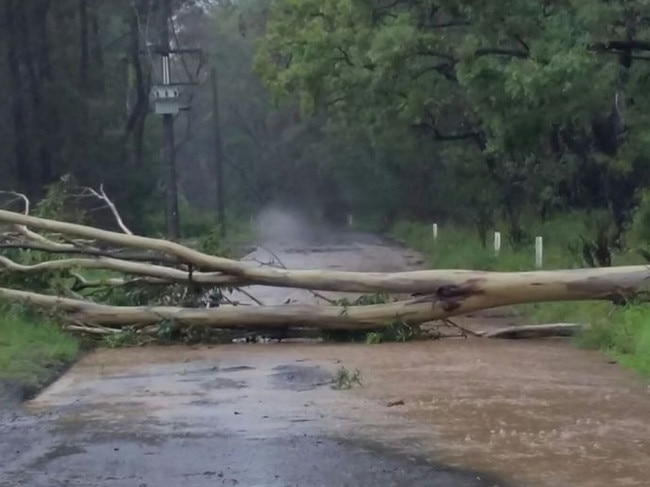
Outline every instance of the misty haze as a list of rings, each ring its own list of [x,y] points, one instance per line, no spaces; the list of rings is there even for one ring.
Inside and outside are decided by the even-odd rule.
[[[306,487],[376,486],[425,487],[647,487],[650,476],[650,316],[647,303],[650,255],[650,11],[646,0],[451,2],[421,0],[4,0],[0,6],[0,164],[3,176],[0,193],[0,486],[175,487],[179,486]]]

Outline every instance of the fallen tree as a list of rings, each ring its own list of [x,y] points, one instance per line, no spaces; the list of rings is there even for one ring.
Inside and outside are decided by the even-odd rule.
[[[272,328],[305,327],[335,330],[373,330],[398,322],[407,325],[416,325],[489,308],[534,302],[578,300],[607,300],[618,301],[645,296],[650,278],[650,268],[642,266],[509,273],[462,270],[429,270],[387,273],[287,269],[261,266],[209,254],[172,241],[135,235],[128,229],[105,193],[91,193],[107,203],[122,233],[84,225],[28,215],[29,206],[27,198],[24,213],[0,209],[0,223],[9,227],[0,237],[0,247],[52,256],[72,254],[72,258],[51,258],[34,262],[19,262],[7,255],[0,256],[3,275],[34,275],[59,271],[73,280],[68,289],[54,293],[41,289],[18,289],[13,286],[0,287],[0,296],[6,300],[24,302],[40,308],[55,310],[70,329],[107,335],[128,327],[151,333],[160,322],[173,322],[175,326],[221,328]],[[152,303],[136,306],[114,305],[80,293],[87,288],[106,288],[130,285],[185,286],[200,294],[205,286],[220,289],[246,286],[252,284],[329,291],[411,294],[408,298],[379,304],[349,305],[333,302],[327,305],[274,305],[238,306],[223,299],[216,308],[200,308]],[[112,277],[93,280],[85,278],[80,272],[88,269],[110,271]],[[566,326],[553,330],[529,330],[534,333],[568,333]],[[485,336],[511,336],[526,332],[520,329]]]
[[[506,293],[514,303],[530,301],[530,294],[524,291],[519,301],[517,288],[531,286],[541,301],[558,300],[558,288],[562,289],[561,295],[567,295],[567,299],[597,299],[637,293],[650,277],[648,266],[635,266],[589,269],[521,272],[517,273],[462,270],[428,270],[386,273],[314,270],[296,270],[261,267],[248,263],[206,254],[172,241],[118,233],[76,224],[34,217],[0,209],[0,222],[9,223],[91,239],[112,244],[143,249],[172,256],[176,262],[190,268],[184,275],[185,280],[214,285],[252,284],[343,292],[382,292],[427,294],[452,297],[462,295],[489,294],[495,296]],[[136,264],[100,257],[93,261],[87,261],[87,267],[110,269],[135,273]],[[168,269],[146,264],[138,267],[138,274],[166,278],[160,271],[171,280],[182,279],[179,274]],[[14,266],[14,270],[27,271],[31,269]],[[56,249],[60,244],[51,242],[52,249]],[[85,247],[79,246],[78,252],[83,253]],[[48,245],[44,244],[42,249],[47,251]],[[60,264],[45,264],[46,267]]]
[[[620,268],[616,273],[611,269],[597,269],[562,271],[541,273],[512,273],[509,281],[501,274],[495,275],[500,284],[492,282],[490,273],[482,275],[480,284],[471,276],[464,282],[440,287],[437,293],[406,300],[383,304],[352,306],[320,305],[229,306],[225,305],[208,309],[197,309],[168,306],[115,306],[0,287],[0,295],[6,299],[26,302],[37,306],[55,309],[64,312],[69,321],[106,327],[145,326],[171,319],[179,325],[194,325],[226,328],[249,327],[276,327],[306,326],[327,329],[374,329],[397,321],[407,324],[418,324],[465,314],[474,311],[507,305],[545,301],[618,299],[622,296],[631,297],[644,289],[650,275],[650,270],[644,267]],[[441,275],[446,271],[430,271]]]

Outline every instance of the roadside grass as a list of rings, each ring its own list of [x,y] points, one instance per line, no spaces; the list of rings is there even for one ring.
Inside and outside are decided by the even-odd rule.
[[[632,304],[617,309],[613,309],[607,314],[594,318],[588,331],[577,337],[577,342],[580,346],[601,350],[607,355],[615,359],[622,366],[640,373],[650,379],[650,313],[647,306]]]
[[[495,271],[526,271],[535,269],[534,237],[539,235],[544,237],[543,262],[545,270],[576,268],[583,267],[580,244],[580,235],[586,233],[586,225],[582,224],[580,216],[575,216],[575,220],[567,218],[535,225],[528,230],[529,237],[519,246],[514,247],[507,242],[505,232],[502,236],[501,250],[498,256],[493,251],[493,233],[488,234],[487,245],[483,247],[475,231],[463,227],[439,225],[438,237],[434,242],[431,225],[419,222],[407,221],[398,222],[391,230],[391,235],[408,246],[421,252],[427,257],[430,267],[434,269],[465,269]],[[612,265],[624,265],[647,264],[637,252],[629,251],[622,253],[615,253],[612,257]]]
[[[0,382],[8,381],[18,383],[31,389],[37,389],[51,380],[66,365],[73,361],[79,355],[80,345],[75,338],[65,332],[51,320],[36,313],[19,306],[7,304],[0,304],[0,310],[2,317],[0,321]]]
[[[621,306],[599,301],[571,301],[520,305],[515,308],[533,323],[573,322],[587,324],[587,329],[575,338],[576,346],[600,350],[623,366],[650,378],[650,307],[637,303]],[[534,244],[530,241],[515,249],[503,240],[500,255],[495,255],[492,247],[491,234],[486,248],[481,245],[475,232],[465,228],[440,226],[438,232],[438,238],[434,243],[431,225],[417,222],[400,222],[393,227],[391,235],[406,245],[423,253],[428,259],[429,266],[434,269],[467,269],[493,271],[525,271],[534,270]],[[531,227],[528,234],[544,236],[544,270],[565,269],[584,267],[577,246],[579,236],[586,228],[585,220],[576,215]],[[643,265],[648,263],[636,252],[629,250],[612,256],[612,265]]]

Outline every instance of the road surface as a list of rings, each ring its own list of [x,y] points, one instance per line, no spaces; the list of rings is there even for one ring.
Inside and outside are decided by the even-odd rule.
[[[276,344],[238,345],[207,347],[158,347],[98,351],[82,359],[68,373],[19,410],[0,411],[0,486],[168,487],[228,485],[278,487],[299,486],[312,487],[367,486],[478,487],[505,486],[502,482],[472,471],[449,468],[364,436],[363,427],[365,419],[381,420],[381,413],[368,400],[331,388],[331,377],[344,363],[335,358],[312,359],[310,345]],[[286,266],[343,268],[353,270],[401,270],[422,264],[417,254],[364,235],[352,234],[332,236],[318,232],[307,235],[291,235],[291,246],[279,238],[247,257],[260,262],[277,255]],[[313,300],[313,295],[303,291],[291,293],[275,288],[258,287],[250,290],[267,303]]]

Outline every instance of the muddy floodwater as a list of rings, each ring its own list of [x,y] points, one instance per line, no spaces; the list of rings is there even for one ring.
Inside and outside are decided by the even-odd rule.
[[[611,363],[599,353],[579,350],[563,339],[505,341],[457,338],[434,341],[376,345],[304,343],[239,344],[191,347],[177,346],[97,351],[87,356],[19,412],[0,414],[0,486],[88,485],[93,486],[320,486],[561,487],[649,486],[650,480],[650,392],[647,382]],[[413,269],[424,265],[419,254],[368,235],[301,233],[298,227],[269,237],[270,242],[246,258],[263,266],[278,258],[287,267],[381,271]],[[267,304],[319,300],[306,291],[291,292],[262,286],[248,289]],[[331,378],[340,367],[361,372],[361,384],[345,391],[331,388]],[[510,323],[513,318],[497,313],[472,316],[465,324],[479,328]],[[235,296],[245,303],[245,294]]]

